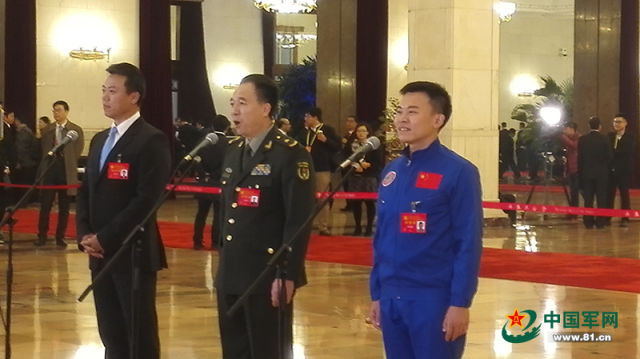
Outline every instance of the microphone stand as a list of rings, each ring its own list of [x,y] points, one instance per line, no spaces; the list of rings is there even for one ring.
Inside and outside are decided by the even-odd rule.
[[[286,347],[285,348],[286,341],[284,337],[286,297],[286,278],[287,274],[286,270],[287,258],[288,254],[292,251],[292,246],[303,231],[310,225],[313,220],[328,203],[333,197],[340,187],[353,172],[355,168],[349,165],[349,168],[339,181],[336,186],[329,185],[329,195],[316,205],[313,212],[291,237],[276,251],[264,269],[252,283],[228,310],[225,314],[229,317],[233,316],[248,299],[250,295],[256,287],[264,281],[274,268],[276,269],[276,278],[282,279],[279,294],[278,324],[279,348],[280,358],[285,359]],[[366,153],[362,153],[363,158]]]
[[[14,216],[32,194],[36,187],[53,167],[55,163],[55,152],[53,156],[48,156],[46,160],[48,161],[47,165],[34,182],[22,196],[14,206],[10,206],[5,209],[5,213],[0,223],[0,229],[8,224],[8,241],[6,281],[6,313],[5,315],[0,308],[0,316],[1,314],[5,333],[5,359],[11,358],[11,321],[12,299],[13,273],[13,234],[14,226],[17,222]]]
[[[133,359],[138,358],[138,350],[137,346],[139,331],[139,314],[137,309],[139,306],[140,273],[141,239],[135,240],[135,245],[131,245],[132,240],[137,233],[145,231],[144,226],[153,216],[166,199],[174,192],[175,188],[181,184],[189,171],[191,170],[195,163],[201,160],[199,156],[196,156],[181,174],[177,181],[173,183],[169,190],[165,190],[164,194],[159,198],[151,209],[143,219],[128,234],[117,251],[92,280],[92,282],[83,292],[79,297],[78,301],[82,302],[86,297],[104,277],[111,273],[114,266],[118,259],[122,257],[129,247],[131,246],[131,258],[133,267],[132,278],[131,316],[129,346],[129,358]],[[187,161],[184,158],[176,167],[171,177],[173,178],[182,165]]]

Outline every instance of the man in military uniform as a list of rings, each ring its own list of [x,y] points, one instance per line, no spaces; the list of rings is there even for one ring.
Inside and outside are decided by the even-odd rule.
[[[284,357],[292,357],[292,307],[291,302],[295,289],[305,284],[304,259],[311,230],[309,226],[301,232],[293,245],[283,269],[285,273],[286,303],[280,303],[278,295],[282,281],[276,277],[275,269],[251,294],[247,302],[230,318],[226,312],[266,266],[272,255],[299,230],[314,208],[313,185],[313,169],[309,152],[295,141],[277,130],[272,123],[277,106],[278,97],[276,84],[266,76],[253,74],[243,79],[231,98],[231,118],[240,137],[230,140],[221,175],[223,220],[219,244],[220,254],[218,271],[215,282],[217,293],[220,331],[224,358],[243,359],[262,359],[279,358],[278,307],[282,306],[285,312],[283,340],[286,345]]]

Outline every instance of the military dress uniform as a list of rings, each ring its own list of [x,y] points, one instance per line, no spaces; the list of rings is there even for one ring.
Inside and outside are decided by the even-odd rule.
[[[247,303],[231,319],[225,314],[228,309],[259,275],[278,248],[295,234],[314,209],[313,180],[313,169],[309,152],[294,140],[271,127],[261,141],[253,141],[251,147],[241,136],[230,140],[222,170],[222,215],[223,221],[219,241],[220,255],[218,271],[215,279],[218,301],[219,321],[224,358],[246,358],[261,359],[278,358],[278,326],[277,308],[272,307],[270,297],[271,285],[276,276],[275,271],[253,291]],[[300,234],[293,246],[285,266],[287,279],[294,281],[296,288],[306,284],[304,260],[311,229],[309,225]],[[287,305],[286,342],[291,352],[292,306]]]
[[[424,358],[439,359],[460,358],[464,349],[465,335],[452,342],[446,342],[442,327],[448,306],[469,307],[477,288],[479,266],[482,244],[482,212],[481,189],[478,171],[474,165],[445,147],[437,139],[428,148],[411,153],[407,151],[392,162],[383,170],[379,189],[377,227],[374,239],[374,264],[370,279],[371,299],[380,303],[381,326],[388,359],[401,358]]]

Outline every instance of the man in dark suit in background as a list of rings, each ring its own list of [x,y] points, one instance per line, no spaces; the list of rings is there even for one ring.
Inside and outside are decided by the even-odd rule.
[[[630,209],[630,197],[629,190],[633,168],[633,160],[635,153],[635,139],[632,134],[626,131],[627,121],[623,114],[617,114],[613,121],[614,132],[609,133],[609,139],[613,154],[613,158],[609,180],[609,188],[608,192],[609,208],[614,208],[615,200],[616,190],[620,190],[621,209]],[[620,227],[628,227],[629,217],[622,217]]]
[[[325,125],[322,121],[322,112],[320,108],[312,107],[306,113],[304,119],[305,129],[297,139],[311,154],[315,171],[315,188],[316,192],[320,192],[327,191],[331,180],[331,173],[335,166],[334,157],[341,148],[341,141],[336,132],[331,126]],[[331,235],[330,230],[331,215],[329,206],[325,206],[321,211],[316,218],[316,223],[320,235]]]
[[[584,206],[588,208],[593,208],[594,196],[596,196],[598,208],[607,208],[608,204],[607,195],[607,186],[610,164],[613,156],[611,146],[607,137],[600,132],[601,128],[601,124],[599,118],[595,117],[591,117],[589,121],[590,132],[580,137],[578,143],[578,168],[580,181],[584,199]],[[588,229],[593,228],[594,224],[598,228],[603,228],[606,223],[606,218],[598,216],[594,220],[594,216],[583,216],[584,225]]]
[[[279,300],[279,290],[282,285],[282,278],[277,278],[274,269],[252,293],[242,307],[230,318],[226,312],[266,266],[272,255],[299,230],[314,208],[313,185],[313,168],[309,153],[294,140],[277,130],[271,121],[277,109],[278,95],[276,84],[269,77],[253,74],[243,79],[231,98],[231,116],[237,132],[241,136],[230,141],[223,166],[221,182],[223,194],[223,226],[219,245],[220,251],[219,266],[215,281],[217,292],[219,324],[224,359],[276,359],[292,357],[292,300],[295,288],[306,284],[304,260],[310,233],[310,226],[300,232],[284,265],[286,296],[286,304]],[[286,344],[285,352],[279,355],[278,306],[284,313],[282,340]]]
[[[54,103],[52,111],[55,122],[50,124],[43,128],[41,142],[42,159],[37,172],[42,173],[52,160],[54,165],[44,178],[41,185],[74,185],[78,183],[77,172],[78,160],[84,148],[84,139],[83,132],[80,126],[68,120],[69,106],[65,101],[59,100]],[[57,247],[66,247],[64,240],[68,221],[69,213],[70,196],[74,196],[78,191],[74,188],[69,189],[41,189],[40,194],[40,200],[41,204],[39,216],[38,237],[34,244],[38,246],[46,245],[50,213],[56,194],[58,198],[58,220],[55,238]],[[56,144],[60,143],[71,129],[79,134],[77,140],[67,144],[55,157],[51,158],[46,155]]]
[[[127,63],[118,63],[110,66],[107,70],[109,74],[103,86],[102,102],[105,115],[113,120],[111,127],[95,135],[91,141],[84,180],[78,194],[76,222],[79,248],[90,256],[90,267],[93,279],[121,246],[125,236],[139,224],[162,194],[170,176],[171,159],[167,137],[140,117],[139,109],[145,93],[145,82],[139,68]],[[125,254],[115,264],[111,273],[95,284],[93,293],[100,335],[105,348],[105,359],[129,359],[129,330],[131,323],[132,279],[133,266],[130,254]],[[157,318],[155,306],[157,271],[167,267],[166,259],[155,216],[145,224],[143,231],[137,233],[132,243],[140,248],[138,264],[140,269],[137,315],[139,319],[139,330],[137,338],[138,358],[158,359],[160,352]]]
[[[199,185],[207,187],[220,187],[220,180],[222,169],[222,165],[226,151],[227,143],[225,132],[230,128],[230,123],[226,116],[219,114],[213,119],[213,128],[202,132],[203,139],[208,133],[214,132],[218,136],[219,140],[215,145],[207,146],[200,151],[201,162],[196,167],[197,178]],[[193,248],[197,250],[204,248],[203,239],[203,234],[204,228],[209,211],[213,206],[213,219],[211,231],[211,249],[216,248],[219,238],[219,234],[221,225],[220,206],[220,194],[213,194],[199,193],[195,195],[198,202],[198,209],[194,221]]]
[[[0,182],[11,183],[11,179],[16,164],[17,158],[15,147],[15,141],[16,131],[14,122],[15,120],[15,113],[11,110],[5,108],[3,113],[1,126],[2,130],[0,138]],[[11,195],[11,189],[4,187],[0,187],[0,213],[4,214],[5,208],[12,204]]]

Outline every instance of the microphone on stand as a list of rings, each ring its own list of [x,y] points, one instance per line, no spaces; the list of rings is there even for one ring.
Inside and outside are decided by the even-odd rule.
[[[379,138],[372,136],[367,139],[363,145],[344,161],[340,164],[340,168],[344,169],[348,167],[357,160],[360,156],[379,148],[381,144]]]
[[[218,142],[219,138],[215,133],[210,133],[205,136],[205,138],[196,146],[195,146],[191,152],[182,159],[185,161],[190,161],[194,159],[199,151],[203,148],[207,146],[216,144]]]
[[[69,131],[68,131],[64,138],[50,150],[47,154],[49,156],[53,156],[68,143],[73,142],[77,140],[79,136],[77,132],[75,130],[71,130]]]

